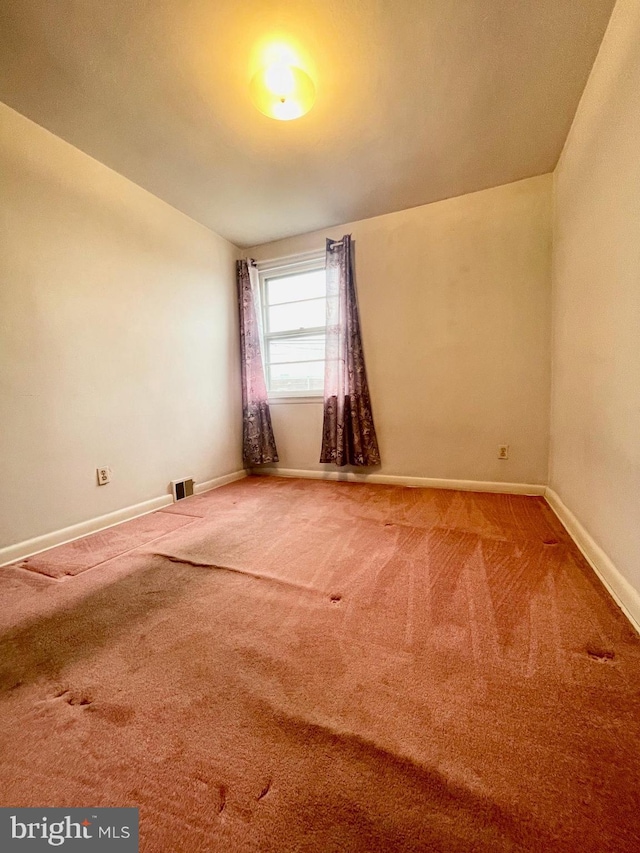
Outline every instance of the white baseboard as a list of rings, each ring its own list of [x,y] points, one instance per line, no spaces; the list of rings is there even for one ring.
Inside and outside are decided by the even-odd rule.
[[[547,487],[545,497],[548,503],[588,562],[612,597],[628,619],[636,631],[640,634],[640,594],[624,577],[613,562],[563,502],[555,491]]]
[[[107,529],[121,523],[156,511],[172,504],[173,500],[171,495],[166,495],[146,501],[55,531],[0,549],[0,567],[34,555],[58,545],[65,544],[92,533]],[[224,485],[247,476],[247,472],[242,470],[194,485],[194,493],[199,494]]]
[[[194,483],[194,494],[200,494],[244,478],[248,476],[248,472],[245,470],[240,470],[223,476],[199,483]]]
[[[394,485],[422,488],[431,488],[483,492],[544,496],[546,485],[464,480],[443,479],[349,472],[262,467],[250,470],[253,475],[332,480]]]

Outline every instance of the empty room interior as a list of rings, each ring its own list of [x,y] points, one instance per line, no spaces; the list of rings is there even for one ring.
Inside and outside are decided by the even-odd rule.
[[[328,0],[246,0],[2,0],[0,18],[0,850],[95,849],[161,853],[516,853],[638,853],[640,848],[640,4],[637,0]]]

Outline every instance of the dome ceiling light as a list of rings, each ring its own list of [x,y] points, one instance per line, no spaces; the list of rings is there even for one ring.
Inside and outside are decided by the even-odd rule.
[[[251,99],[255,107],[266,116],[283,121],[293,120],[307,114],[315,102],[315,86],[309,75],[299,67],[283,62],[275,62],[261,68],[252,78],[250,86]]]

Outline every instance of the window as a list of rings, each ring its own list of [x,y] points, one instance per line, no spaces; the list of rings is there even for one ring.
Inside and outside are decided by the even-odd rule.
[[[322,395],[324,383],[326,314],[326,284],[324,255],[293,262],[285,265],[281,262],[259,270],[262,305],[264,367],[268,391],[270,398],[316,396]]]

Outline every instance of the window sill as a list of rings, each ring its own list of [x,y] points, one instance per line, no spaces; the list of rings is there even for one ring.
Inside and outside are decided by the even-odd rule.
[[[268,399],[269,405],[274,405],[298,403],[311,403],[322,404],[323,400],[323,394],[311,394],[309,395],[288,395],[269,397]]]

